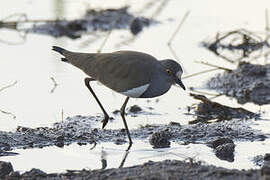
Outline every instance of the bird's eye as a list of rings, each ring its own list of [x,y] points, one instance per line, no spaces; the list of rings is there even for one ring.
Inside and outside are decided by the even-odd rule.
[[[173,74],[172,73],[170,69],[166,69],[166,73],[169,75]]]

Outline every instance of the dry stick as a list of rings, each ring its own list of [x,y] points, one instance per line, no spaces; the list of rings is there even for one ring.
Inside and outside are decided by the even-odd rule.
[[[137,12],[137,14],[141,14],[145,12],[145,10],[147,10],[154,6],[158,1],[156,0],[152,0],[154,1],[151,1],[145,4],[142,9]]]
[[[0,28],[4,28],[16,30],[21,38],[23,40],[20,42],[11,42],[6,40],[0,39],[0,42],[6,44],[10,45],[14,45],[23,44],[25,42],[26,38],[26,33],[22,34],[21,33],[20,35],[21,31],[17,29],[17,27],[18,23],[23,22],[27,20],[27,16],[24,14],[14,14],[12,15],[11,15],[7,17],[2,20],[0,20]],[[6,22],[7,19],[14,17],[15,16],[23,17],[26,19],[22,21],[23,20],[13,21],[8,21]]]
[[[199,72],[186,76],[185,76],[180,79],[185,79],[196,76],[202,74],[214,71],[219,70],[221,69],[218,68],[212,68],[214,69],[210,69],[203,71]]]
[[[172,47],[172,42],[179,31],[183,24],[187,18],[190,12],[191,11],[187,11],[184,16],[181,20],[178,26],[175,31],[172,35],[167,44],[169,48],[170,51],[175,59],[179,62],[180,62],[180,61],[177,55]],[[183,68],[185,72],[186,72],[186,71],[183,65],[182,66]]]
[[[269,32],[270,31],[269,24],[269,19],[268,10],[266,7],[265,12],[265,28],[266,32]],[[267,52],[263,55],[265,56],[264,64],[268,63],[267,62],[268,57],[267,59],[267,57],[269,52]],[[270,35],[266,33],[265,43],[266,41],[266,44],[268,40],[270,36],[268,36]]]
[[[190,12],[191,11],[187,11],[184,16],[180,22],[180,23],[175,31],[171,37],[168,42],[168,46],[170,46],[173,40],[177,34],[184,22],[188,16]]]
[[[190,91],[201,94],[212,96],[218,96],[223,94],[216,94],[202,91],[198,90],[196,90],[193,88],[191,89],[190,90]]]
[[[114,28],[115,28],[118,21],[120,17],[119,14],[118,16],[114,22],[114,23],[111,29],[108,33],[101,45],[99,49],[98,48],[97,53],[100,53],[105,45]]]
[[[4,114],[11,115],[14,121],[16,118],[16,117],[13,113],[5,111],[0,109],[0,112]]]
[[[163,0],[163,1],[159,6],[155,12],[148,18],[150,19],[154,19],[154,17],[155,17],[161,12],[168,2],[168,0]],[[117,44],[116,47],[118,48],[124,45],[130,44],[130,43],[135,41],[139,36],[139,34],[135,35],[137,36],[133,36]],[[155,5],[156,2],[159,2],[155,0],[150,2],[149,2],[145,5],[143,9],[137,12],[137,14],[142,14],[145,10],[150,8]]]
[[[103,33],[102,35],[99,35],[99,34],[95,32],[90,32],[92,33],[87,33],[88,36],[89,34],[89,38],[81,43],[80,43],[79,47],[82,48],[84,48],[90,45],[91,44],[92,44],[98,40],[102,37],[103,37]]]
[[[2,22],[0,19],[0,28],[6,27],[5,28],[17,29],[17,25],[20,23],[55,23],[61,21],[66,21],[64,20],[58,20],[60,19],[53,20],[39,19],[41,20],[37,19],[36,20],[32,19],[28,19],[26,18],[25,20],[9,21],[2,20]]]
[[[230,72],[233,70],[228,68],[227,68],[215,65],[207,63],[208,62],[196,61],[194,62],[197,63],[198,63],[212,67],[213,67],[224,70]]]
[[[107,34],[107,35],[103,41],[100,47],[97,51],[97,53],[100,53],[105,45],[108,39],[112,32],[112,28]]]
[[[266,7],[265,12],[265,30],[268,31],[270,30],[269,27],[269,21],[268,10]]]
[[[63,123],[64,120],[64,112],[63,107],[61,113],[61,119]]]
[[[13,113],[5,111],[0,109],[0,112],[4,114],[10,115],[14,118],[12,119],[16,119],[16,117]],[[11,84],[1,88],[0,91],[0,92],[15,85],[17,82],[16,80],[15,82]]]
[[[12,84],[5,86],[0,89],[0,92],[15,85],[17,82],[17,81],[13,82]]]
[[[17,30],[17,27],[18,23],[23,22],[27,20],[27,18],[26,14],[12,14],[1,20],[0,21],[0,28],[4,28],[13,29]],[[10,21],[6,21],[9,19],[15,17],[15,16],[22,17],[24,17],[24,20]]]
[[[169,0],[163,0],[159,6],[151,16],[151,20],[152,19],[162,12],[162,11],[166,6],[168,4]]]
[[[50,77],[50,78],[52,81],[54,85],[54,86],[51,90],[50,92],[53,93],[58,85],[59,85],[53,77]]]

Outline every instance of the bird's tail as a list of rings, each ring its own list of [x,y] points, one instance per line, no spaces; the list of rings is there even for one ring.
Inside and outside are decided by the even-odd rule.
[[[56,46],[52,46],[52,50],[57,52],[64,56],[64,52],[66,52],[66,50],[60,47]],[[69,61],[65,58],[61,58],[62,61],[67,62]]]
[[[56,46],[52,46],[52,50],[53,50],[61,54],[62,55],[64,55],[64,53],[66,50],[60,47]]]

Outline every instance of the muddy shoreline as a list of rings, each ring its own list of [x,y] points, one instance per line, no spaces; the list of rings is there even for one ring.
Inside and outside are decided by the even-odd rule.
[[[198,143],[207,145],[213,149],[213,153],[220,159],[230,162],[234,161],[234,152],[235,142],[244,141],[263,141],[269,137],[269,134],[265,134],[258,130],[253,129],[249,126],[253,123],[251,120],[245,120],[233,119],[235,120],[225,121],[214,123],[200,123],[188,125],[182,125],[176,122],[172,122],[167,125],[149,125],[136,129],[130,131],[132,138],[142,140],[149,139],[150,143],[155,148],[169,147],[170,142],[176,142],[185,145],[191,143]],[[257,179],[262,177],[261,170],[246,170],[248,171],[232,170],[204,165],[200,162],[195,162],[190,158],[187,162],[166,160],[161,162],[149,162],[145,164],[136,166],[123,168],[102,170],[83,170],[75,171],[71,170],[66,173],[55,174],[47,174],[41,170],[37,169],[32,169],[31,171],[22,173],[11,171],[5,174],[7,179],[82,179],[86,178],[97,179],[145,179],[149,177],[153,179],[177,179],[181,176],[185,179],[197,179],[203,177],[206,179]],[[55,124],[51,127],[40,127],[35,129],[24,127],[18,127],[15,132],[0,132],[0,156],[16,155],[11,150],[22,148],[40,148],[48,146],[56,146],[61,147],[73,143],[77,143],[81,145],[90,144],[94,145],[98,142],[113,142],[116,144],[121,144],[128,143],[124,129],[116,130],[93,128],[89,124],[100,121],[100,117],[90,116],[75,116]],[[2,170],[7,169],[2,166]]]
[[[0,131],[0,149],[3,151],[7,151],[18,148],[29,148],[38,147],[40,148],[53,145],[60,147],[73,143],[83,143],[92,144],[98,142],[113,142],[116,144],[120,144],[118,142],[127,143],[126,133],[124,129],[118,129],[114,130],[110,129],[92,128],[90,124],[100,121],[100,117],[90,116],[76,116],[55,124],[51,127],[40,127],[36,128],[18,127],[15,132],[10,132]],[[252,124],[251,120],[234,119],[234,120],[211,123],[200,123],[189,125],[182,125],[176,122],[172,122],[167,125],[148,125],[130,131],[132,138],[137,139],[148,139],[154,132],[166,132],[171,142],[172,141],[186,144],[193,143],[199,143],[206,144],[219,138],[229,138],[235,141],[263,141],[269,137],[269,134],[265,134],[258,130],[253,129],[249,126]]]
[[[150,161],[141,165],[123,168],[116,168],[104,170],[71,170],[64,173],[58,173],[48,174],[38,169],[33,169],[29,171],[22,174],[18,172],[14,172],[11,163],[0,162],[1,167],[5,167],[5,171],[1,168],[0,174],[7,179],[11,179],[15,180],[24,179],[30,180],[35,179],[35,180],[44,179],[50,180],[73,179],[79,180],[80,179],[91,179],[95,180],[102,179],[132,179],[136,180],[153,179],[159,180],[172,179],[178,179],[193,180],[206,179],[210,180],[221,179],[247,180],[260,179],[267,179],[269,175],[270,168],[266,165],[260,170],[233,170],[212,166],[204,165],[200,162],[193,162],[192,160],[186,161],[167,160],[160,162],[154,162]]]

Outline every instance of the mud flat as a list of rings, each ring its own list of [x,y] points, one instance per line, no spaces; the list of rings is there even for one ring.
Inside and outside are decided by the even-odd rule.
[[[114,142],[117,144],[120,142],[127,143],[127,137],[124,129],[116,129],[116,130],[96,128],[91,128],[91,124],[101,121],[101,117],[89,116],[74,116],[59,123],[55,123],[52,127],[39,127],[34,129],[25,127],[18,127],[15,132],[10,132],[0,131],[0,148],[3,153],[18,148],[25,148],[42,147],[54,145],[61,147],[73,143],[81,143],[94,144],[97,142]],[[167,125],[147,125],[130,131],[132,138],[141,140],[150,138],[151,135],[158,132],[165,132],[166,136],[170,141],[181,142],[185,144],[194,143],[207,143],[222,137],[230,138],[234,141],[262,141],[269,137],[269,134],[265,134],[258,130],[253,129],[249,126],[253,123],[249,120],[242,120],[232,119],[234,120],[211,123],[200,123],[189,125],[182,125],[173,121]],[[157,133],[161,135],[165,133]]]
[[[131,167],[102,170],[70,170],[65,173],[58,173],[50,174],[34,168],[30,171],[21,173],[13,171],[12,164],[5,162],[0,162],[0,177],[8,179],[104,179],[179,179],[179,177],[186,179],[262,179],[263,173],[267,174],[270,170],[263,166],[261,170],[246,170],[248,171],[232,170],[206,165],[200,162],[196,162],[190,158],[187,161],[175,161],[167,160],[160,162],[149,162],[144,164]],[[133,139],[142,140],[149,139],[149,143],[155,148],[169,147],[172,141],[185,145],[192,143],[197,143],[206,145],[213,148],[213,153],[220,159],[231,162],[234,161],[234,153],[235,143],[241,141],[263,141],[270,136],[249,126],[255,121],[240,119],[231,119],[231,120],[215,122],[211,123],[199,122],[195,124],[182,125],[176,122],[172,122],[166,125],[148,125],[130,131],[131,135]],[[56,123],[51,127],[41,127],[35,128],[19,127],[13,132],[0,131],[0,156],[4,156],[17,155],[11,150],[25,148],[41,148],[47,146],[55,146],[62,147],[74,143],[81,145],[92,144],[94,148],[97,142],[113,142],[116,144],[128,143],[125,131],[125,129],[118,129],[114,130],[108,129],[93,128],[91,124],[96,123],[100,123],[102,117],[90,116],[79,116],[70,117],[63,121]],[[146,113],[143,109],[137,113]],[[129,114],[130,118],[132,118],[132,114]]]

